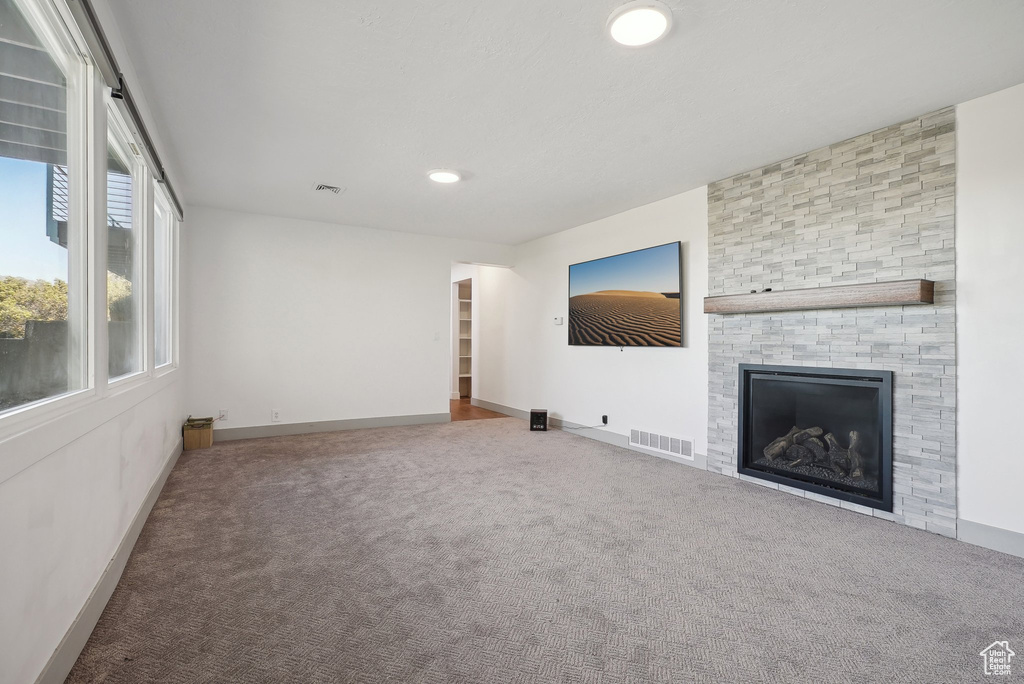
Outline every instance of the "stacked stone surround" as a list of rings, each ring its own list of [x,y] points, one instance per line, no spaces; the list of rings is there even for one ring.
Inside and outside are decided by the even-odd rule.
[[[892,514],[759,480],[761,484],[953,537],[956,533],[956,459],[955,434],[956,384],[954,222],[955,146],[955,110],[951,107],[758,169],[709,184],[709,295],[739,294],[771,287],[778,290],[920,278],[935,280],[935,305],[859,308],[709,316],[709,399],[708,468],[724,474],[737,475],[738,363],[890,370],[894,372],[893,459],[894,510]]]

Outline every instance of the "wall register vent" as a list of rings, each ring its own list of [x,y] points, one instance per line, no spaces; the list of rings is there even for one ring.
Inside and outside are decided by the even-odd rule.
[[[330,192],[336,195],[340,194],[344,189],[337,186],[328,185],[324,184],[315,184],[313,187],[314,191],[319,192],[324,192],[322,191]]]
[[[630,429],[629,445],[659,452],[689,460],[694,460],[693,439],[675,436],[671,436],[639,429]]]

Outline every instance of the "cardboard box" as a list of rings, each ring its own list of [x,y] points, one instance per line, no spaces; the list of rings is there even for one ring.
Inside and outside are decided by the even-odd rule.
[[[214,421],[213,417],[203,418],[195,418],[189,417],[183,426],[184,450],[190,450],[207,448],[213,445],[213,430],[212,426]]]

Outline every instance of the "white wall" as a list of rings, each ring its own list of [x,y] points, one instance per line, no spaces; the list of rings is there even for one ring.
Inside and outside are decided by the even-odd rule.
[[[189,207],[190,230],[199,238],[186,252],[186,301],[193,323],[184,336],[189,356],[187,410],[194,415],[217,415],[218,409],[229,409],[229,419],[216,425],[218,429],[270,425],[272,408],[280,409],[281,424],[377,417],[448,413],[450,388],[451,273],[453,260],[499,263],[508,258],[510,247],[204,208]]]
[[[1024,263],[1024,84],[957,106],[957,233],[956,240],[958,371],[958,515],[963,519],[1024,534],[1024,462],[1014,428],[1021,423],[1021,392],[1024,387],[1024,310],[1020,297]]]
[[[0,442],[0,463],[12,463],[16,457],[41,449],[41,458],[17,474],[0,473],[0,657],[0,682],[33,682],[82,609],[121,542],[150,489],[180,442],[182,384],[176,373],[117,396],[110,396],[72,413],[63,414],[48,423]]]
[[[97,361],[94,388],[67,400],[61,409],[36,408],[33,415],[9,416],[0,422],[0,683],[34,682],[84,608],[145,501],[148,493],[180,446],[184,382],[181,368],[153,377],[137,377],[108,388],[105,368],[107,355],[105,327],[97,328],[90,353]],[[161,153],[167,156],[168,148],[159,143],[160,131],[155,128],[143,95],[144,85],[137,80],[105,0],[93,0],[96,9]],[[100,240],[91,283],[95,309],[103,311],[106,274],[101,261],[106,245]],[[105,225],[105,183],[94,184],[97,225]],[[106,147],[106,125],[100,116],[93,134],[100,151]],[[105,157],[97,154],[93,171],[105,176]],[[13,428],[11,418],[21,421]]]
[[[702,300],[707,291],[707,250],[708,234],[706,188],[701,188],[518,246],[513,269],[479,269],[480,336],[479,382],[475,397],[516,409],[547,408],[551,416],[586,425],[598,425],[603,414],[609,415],[608,431],[624,435],[634,426],[694,438],[696,452],[706,454],[708,373],[707,326]],[[679,240],[684,243],[684,348],[569,347],[568,340],[568,265],[575,263]],[[566,319],[562,326],[553,325],[555,316]]]

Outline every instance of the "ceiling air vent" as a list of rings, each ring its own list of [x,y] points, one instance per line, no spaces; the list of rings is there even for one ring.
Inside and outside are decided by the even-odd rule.
[[[329,192],[339,196],[344,189],[337,186],[335,186],[325,184],[315,184],[313,187],[314,191],[319,192]]]

